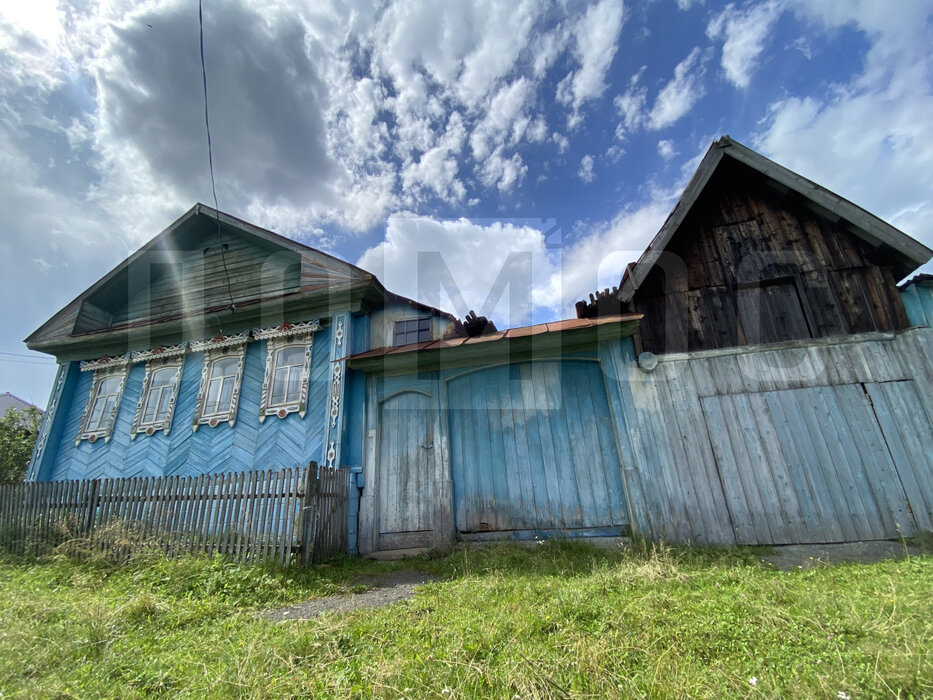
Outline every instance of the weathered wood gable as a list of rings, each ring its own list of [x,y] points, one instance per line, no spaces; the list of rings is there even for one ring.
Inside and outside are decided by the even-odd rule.
[[[791,188],[755,167],[731,158],[720,159],[690,200],[677,223],[635,268],[630,268],[621,285],[624,310],[645,314],[640,330],[643,349],[658,354],[740,346],[879,331],[897,331],[911,326],[896,282],[923,261],[923,247],[902,234],[896,233],[922,250],[908,255],[824,206],[797,188]]]
[[[245,324],[256,323],[257,305],[289,300],[327,297],[349,307],[351,294],[355,294],[357,305],[365,294],[378,294],[381,288],[370,274],[339,259],[199,204],[64,308],[26,340],[28,346],[53,352],[61,345],[92,338],[106,332],[143,327],[159,328],[175,322],[175,333],[181,332],[178,320],[211,315],[218,323],[234,304],[239,310],[252,310],[238,314]],[[325,299],[323,306],[334,306]]]

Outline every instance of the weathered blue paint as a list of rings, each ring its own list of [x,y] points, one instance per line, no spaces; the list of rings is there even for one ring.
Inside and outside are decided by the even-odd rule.
[[[266,352],[266,341],[252,342],[248,345],[235,425],[202,426],[195,432],[192,427],[203,360],[202,353],[189,353],[186,358],[171,431],[167,436],[160,432],[130,439],[130,429],[142,387],[144,368],[142,363],[131,366],[110,441],[74,445],[93,378],[93,372],[80,372],[76,362],[71,362],[44,458],[33,478],[44,480],[143,476],[186,475],[255,469],[272,469],[301,466],[311,460],[322,461],[324,453],[323,437],[329,412],[331,329],[325,328],[315,334],[306,415],[291,414],[283,419],[270,417],[260,424],[258,418]]]
[[[926,280],[913,283],[908,286],[900,293],[907,313],[908,318],[912,325],[921,326],[933,326],[933,280]]]
[[[547,534],[551,531],[605,534],[599,528],[615,528],[618,535],[629,522],[618,453],[599,362],[581,360],[554,360],[501,366],[454,376],[448,383],[452,481],[456,526],[459,533],[491,531]]]

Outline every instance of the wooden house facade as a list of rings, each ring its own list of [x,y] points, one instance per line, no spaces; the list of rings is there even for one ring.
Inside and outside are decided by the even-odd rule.
[[[933,291],[924,275],[899,288],[896,283],[931,258],[932,251],[858,207],[725,137],[712,146],[663,228],[638,262],[628,266],[617,289],[577,305],[579,318],[502,331],[479,326],[387,292],[373,276],[340,260],[199,205],[29,336],[29,347],[54,354],[61,364],[28,477],[34,480],[176,474],[298,466],[311,460],[355,471],[347,526],[354,552],[449,546],[459,540],[645,534],[651,537],[721,543],[829,542],[889,538],[933,527]]]

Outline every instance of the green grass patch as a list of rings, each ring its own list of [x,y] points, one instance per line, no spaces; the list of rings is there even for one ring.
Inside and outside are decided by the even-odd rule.
[[[123,566],[56,558],[39,561],[0,559],[0,697],[375,697],[398,698],[731,697],[918,698],[933,697],[933,559],[923,557],[865,565],[847,565],[781,573],[763,564],[754,550],[694,550],[645,545],[632,550],[599,551],[583,543],[557,541],[529,549],[503,545],[393,564],[343,559],[320,568],[283,570],[236,566],[221,558],[145,559]],[[404,565],[444,577],[423,587],[416,599],[375,610],[325,614],[308,622],[271,623],[256,613],[304,599],[353,591],[359,574],[384,572]]]

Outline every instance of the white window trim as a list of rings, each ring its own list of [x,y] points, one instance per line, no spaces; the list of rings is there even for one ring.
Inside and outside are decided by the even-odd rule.
[[[127,377],[128,357],[124,357],[111,360],[107,359],[88,363],[82,363],[82,371],[94,371],[93,379],[81,421],[81,427],[75,442],[78,446],[84,439],[93,444],[102,437],[105,442],[109,442],[122,399]],[[106,427],[90,430],[88,426],[91,416],[91,409],[102,381],[115,377],[120,380],[108,421]]]
[[[134,439],[139,432],[150,436],[161,429],[166,436],[170,432],[182,375],[184,362],[184,354],[168,359],[150,359],[146,364],[142,389],[131,431],[131,438]],[[167,416],[162,420],[148,423],[143,423],[143,413],[149,397],[153,375],[158,370],[175,368],[175,375],[168,406]]]
[[[313,344],[313,333],[308,333],[304,335],[273,337],[267,339],[267,346],[265,370],[260,403],[259,420],[261,424],[266,417],[272,415],[283,418],[292,413],[297,412],[302,420],[305,416],[307,408],[307,399]],[[275,370],[275,360],[279,352],[292,347],[304,347],[304,362],[302,368],[299,396],[296,401],[272,404],[272,393]]]
[[[236,336],[214,339],[205,343],[191,343],[192,350],[204,350],[204,360],[192,429],[196,431],[200,425],[208,425],[213,428],[223,422],[227,422],[232,428],[235,424],[242,380],[246,350],[247,332]],[[237,367],[230,407],[225,414],[204,416],[204,411],[212,364],[219,359],[237,358]]]

